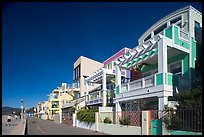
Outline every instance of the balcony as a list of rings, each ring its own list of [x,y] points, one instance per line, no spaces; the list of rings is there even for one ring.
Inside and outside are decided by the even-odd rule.
[[[102,103],[102,98],[98,98],[94,99],[87,101],[87,105],[91,105],[98,104]]]
[[[185,89],[188,88],[189,82],[189,80],[181,76],[175,75],[174,75],[171,73],[164,73],[166,74],[161,73],[157,73],[153,75],[152,75],[136,80],[133,81],[126,84],[122,84],[121,87],[121,93],[118,93],[116,90],[116,98],[113,100],[117,99],[121,99],[122,100],[125,98],[141,98],[157,96],[164,94],[163,91],[166,91],[170,95],[177,90],[177,92]]]
[[[127,92],[129,91],[133,91],[139,89],[145,88],[148,87],[155,86],[155,75],[151,75],[151,76],[146,77],[136,80],[133,81],[129,83],[125,84],[124,83],[121,87],[121,93]]]
[[[102,90],[98,90],[100,91],[97,91],[90,93],[88,98],[87,105],[92,105],[102,103]]]

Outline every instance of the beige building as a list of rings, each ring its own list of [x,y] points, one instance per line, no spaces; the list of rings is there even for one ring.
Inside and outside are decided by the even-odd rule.
[[[81,97],[85,95],[84,92],[86,91],[85,87],[86,88],[85,84],[84,80],[85,82],[85,77],[86,77],[91,74],[95,72],[97,70],[103,67],[104,66],[103,63],[98,62],[96,61],[83,56],[80,56],[74,64],[73,80],[76,85],[78,85],[78,91],[75,92],[75,96],[77,97]],[[96,88],[97,86],[98,85],[95,85],[91,86],[89,90],[93,89],[91,88]]]
[[[73,93],[74,97],[72,101],[68,103],[63,105],[62,110],[62,123],[64,123],[72,125],[72,117],[71,108],[73,108],[73,107],[78,110],[80,108],[85,106],[85,94],[86,96],[85,90],[86,92],[85,78],[96,71],[97,70],[104,67],[103,63],[101,63],[83,56],[80,56],[76,61],[74,64],[73,79],[74,82],[71,87],[69,85],[68,89],[68,93]],[[89,90],[91,90],[100,86],[102,84],[97,84],[91,83],[89,86]]]

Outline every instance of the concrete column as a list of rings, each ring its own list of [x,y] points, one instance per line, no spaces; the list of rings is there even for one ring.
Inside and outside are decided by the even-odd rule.
[[[119,88],[118,89],[120,94],[121,92],[121,70],[117,64],[116,67],[116,77],[115,75],[116,81],[116,91],[118,86]],[[117,94],[117,91],[116,92]]]
[[[151,34],[151,38],[155,37],[154,36],[154,31],[152,31]]]
[[[142,128],[141,126],[142,130],[142,135],[150,135],[150,125],[151,115],[151,111],[142,111]]]
[[[162,77],[163,79],[162,83],[165,84],[165,73],[169,72],[168,71],[167,60],[167,45],[164,41],[164,39],[161,39],[158,44],[158,74],[161,73],[162,73]]]
[[[158,73],[167,73],[167,68],[168,70],[167,63],[167,45],[162,38],[158,43]]]
[[[95,131],[98,131],[98,125],[99,127],[98,122],[99,124],[98,117],[98,113],[100,112],[95,112]]]
[[[167,21],[167,27],[171,25],[170,22],[171,21]]]
[[[164,110],[164,106],[168,104],[168,97],[166,96],[162,96],[164,97],[159,97],[158,100],[158,109],[160,110],[159,114],[159,118],[163,117],[162,116],[162,115],[161,111]]]
[[[86,88],[85,93],[86,91],[85,98],[85,106],[88,100],[88,84],[86,80],[85,83]]]
[[[119,102],[117,102],[116,105],[116,114],[115,118],[116,124],[120,124],[119,121],[119,119],[122,115],[121,111],[122,113],[122,110]]]
[[[62,109],[60,109],[59,114],[59,118],[60,118],[59,122],[62,123]]]
[[[73,119],[73,126],[76,127],[76,114],[74,112],[73,117],[72,121]]]
[[[107,101],[106,96],[106,73],[107,72],[103,71],[103,80],[102,84],[103,88],[103,102],[102,106],[105,107],[106,105],[106,99]]]

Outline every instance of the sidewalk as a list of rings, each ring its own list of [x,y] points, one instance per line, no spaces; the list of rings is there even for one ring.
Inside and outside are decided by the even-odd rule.
[[[25,127],[25,119],[23,122],[22,120],[18,118],[17,121],[13,116],[12,118],[11,125],[9,126],[7,125],[6,127],[6,123],[7,117],[8,116],[4,115],[2,117],[2,135],[24,135]]]

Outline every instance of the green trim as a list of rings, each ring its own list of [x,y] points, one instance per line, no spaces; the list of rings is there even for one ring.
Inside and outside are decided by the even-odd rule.
[[[165,30],[165,36],[171,39],[172,39],[172,26],[170,27],[169,28]]]
[[[192,68],[195,68],[195,64],[196,54],[196,44],[194,38],[192,36],[191,40],[192,44],[192,49],[191,54],[192,52],[192,58],[191,62],[192,64]]]
[[[120,86],[116,86],[116,94],[120,94],[119,93]]]
[[[162,73],[158,74],[156,74],[156,85],[160,85],[163,84],[163,80]]]
[[[165,84],[168,85],[172,85],[173,83],[172,84],[173,78],[173,76],[171,74],[165,73]]]
[[[187,49],[189,49],[189,47],[190,45],[182,40],[179,39],[179,34],[178,27],[176,26],[174,26],[174,43],[183,47]]]
[[[183,59],[183,65],[182,70],[182,74],[185,78],[189,78],[189,55],[186,55]]]

